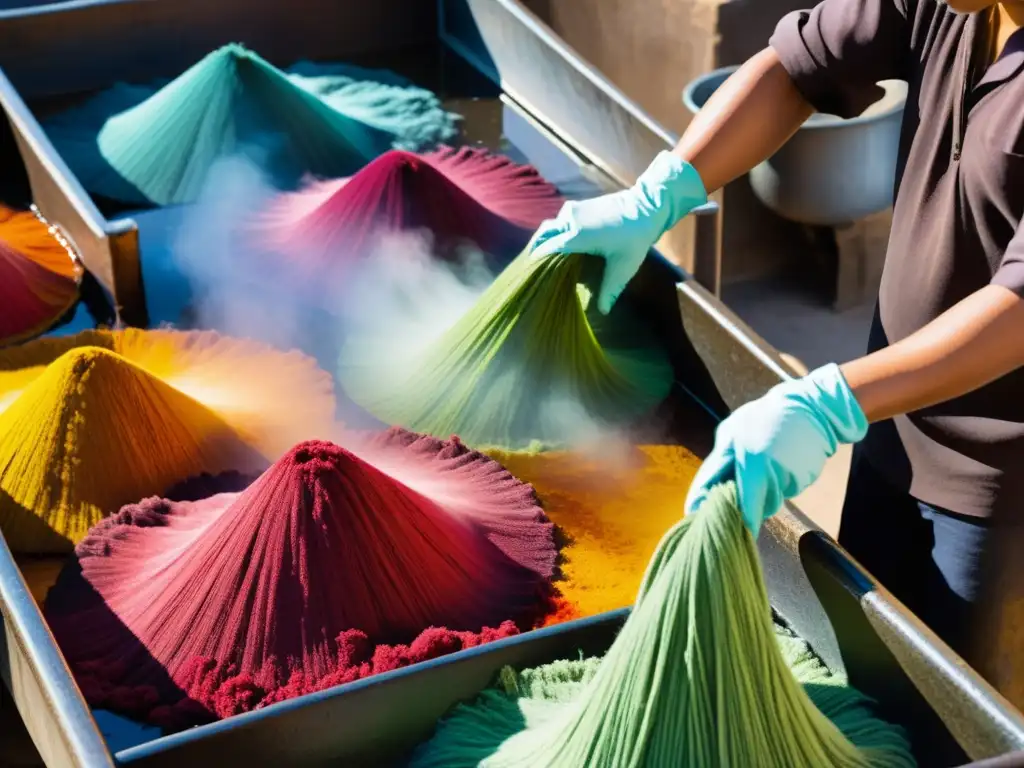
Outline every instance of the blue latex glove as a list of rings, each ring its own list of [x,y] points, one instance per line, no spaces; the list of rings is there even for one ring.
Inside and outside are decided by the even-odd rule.
[[[543,258],[558,253],[583,253],[606,258],[606,263],[597,305],[600,312],[607,314],[629,282],[639,269],[648,251],[660,237],[693,209],[708,201],[702,180],[692,166],[670,152],[662,151],[630,189],[583,201],[565,203],[556,217],[542,223],[531,244],[535,256]]]
[[[727,479],[736,479],[744,521],[756,538],[763,520],[777,512],[784,500],[796,496],[817,479],[827,459],[834,454],[840,444],[858,442],[866,435],[868,421],[836,364],[828,364],[802,378],[779,383],[763,396],[738,408],[718,426],[713,449],[696,474],[687,498],[686,509],[690,513],[702,502],[710,488]]]

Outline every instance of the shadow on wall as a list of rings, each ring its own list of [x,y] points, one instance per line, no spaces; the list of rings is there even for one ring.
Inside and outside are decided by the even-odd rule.
[[[813,6],[816,0],[522,0],[523,4],[536,14],[573,48],[665,128],[682,134],[691,118],[681,101],[682,89],[695,77],[720,67],[740,64],[766,46],[779,19],[792,10]],[[757,277],[776,271],[791,256],[802,237],[799,227],[776,216],[757,201],[745,177],[726,187],[725,198],[723,279],[728,282]]]

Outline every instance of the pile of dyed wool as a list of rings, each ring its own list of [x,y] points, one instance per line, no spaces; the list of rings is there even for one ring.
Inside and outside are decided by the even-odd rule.
[[[24,340],[39,335],[55,325],[78,301],[82,269],[44,223],[31,212],[20,212],[0,206],[0,346]]]
[[[665,353],[648,328],[631,316],[627,301],[620,301],[607,317],[598,312],[587,285],[599,260],[577,255],[537,260],[527,251],[516,258],[458,321],[425,346],[414,345],[391,325],[381,325],[381,332],[351,332],[342,349],[338,376],[350,398],[382,421],[437,435],[458,434],[471,445],[518,449],[569,444],[583,434],[593,434],[597,428],[619,428],[652,409],[667,396],[672,384],[672,369]]]
[[[877,718],[867,700],[842,679],[834,679],[792,638],[777,640],[754,541],[743,525],[733,483],[715,488],[700,509],[669,530],[651,562],[630,618],[603,659],[560,663],[516,676],[505,672],[498,689],[488,691],[471,704],[458,706],[439,726],[434,738],[419,748],[411,763],[415,768],[473,766],[742,766],[773,768],[796,766],[893,767],[915,765],[904,731]]]
[[[392,136],[392,148],[420,152],[452,139],[458,134],[457,123],[462,119],[461,115],[445,111],[436,95],[431,91],[415,86],[411,81],[389,70],[368,69],[349,64],[302,61],[286,69],[289,79],[297,85],[315,94],[341,113],[365,123]]]
[[[555,187],[542,179],[534,167],[518,165],[506,158],[479,148],[444,149],[421,155],[392,150],[373,161],[351,178],[312,183],[304,191],[279,195],[256,227],[261,242],[291,255],[296,266],[322,279],[325,274],[342,272],[351,261],[369,255],[380,232],[427,230],[432,234],[435,252],[442,256],[463,243],[471,243],[484,252],[508,260],[524,248],[538,224],[556,213],[562,201]]]
[[[59,152],[88,191],[109,200],[131,205],[167,205],[194,202],[214,162],[228,155],[247,154],[266,170],[278,188],[293,188],[306,173],[335,177],[350,174],[397,143],[433,145],[454,135],[454,117],[443,110],[434,95],[406,84],[397,84],[391,73],[381,73],[377,81],[354,81],[351,67],[303,64],[301,76],[289,76],[239,44],[231,44],[212,52],[173,81],[142,85],[118,84],[77,107],[48,119],[44,127]],[[354,70],[371,78],[376,73]]]
[[[280,352],[255,342],[228,338],[212,332],[131,331],[89,331],[65,338],[48,338],[0,351],[0,528],[10,548],[21,553],[67,552],[95,524],[127,503],[161,492],[194,474],[232,470],[260,471],[294,439],[328,429],[335,415],[331,377],[301,354]]]
[[[172,728],[233,714],[486,642],[532,627],[548,608],[556,554],[552,526],[544,517],[529,486],[517,481],[494,461],[459,444],[394,430],[358,444],[361,455],[374,457],[386,471],[344,448],[323,441],[298,444],[242,492],[218,493],[192,502],[150,497],[99,523],[76,548],[76,555],[47,597],[44,613],[90,704]],[[237,489],[238,475],[228,475],[223,488]],[[207,490],[216,490],[216,479],[206,478]],[[195,496],[194,483],[184,495]]]

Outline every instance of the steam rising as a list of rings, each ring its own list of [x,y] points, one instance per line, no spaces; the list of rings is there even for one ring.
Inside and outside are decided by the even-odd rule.
[[[481,252],[466,246],[453,264],[434,257],[431,236],[426,232],[381,232],[366,254],[355,254],[343,284],[325,285],[326,275],[299,280],[300,270],[289,268],[289,253],[267,254],[252,226],[275,193],[252,160],[240,156],[221,160],[214,166],[196,205],[189,209],[172,244],[174,263],[191,285],[193,297],[192,317],[195,327],[216,329],[228,334],[257,339],[284,349],[297,348],[316,357],[323,369],[335,374],[340,346],[347,334],[373,339],[373,359],[365,361],[386,376],[410,374],[419,354],[473,305],[493,279]],[[622,454],[627,439],[591,418],[580,404],[552,392],[539,394],[537,407],[565,437],[566,443],[611,459]],[[369,426],[368,417],[349,402],[338,416],[350,426]],[[322,306],[317,296],[337,296],[331,306]]]

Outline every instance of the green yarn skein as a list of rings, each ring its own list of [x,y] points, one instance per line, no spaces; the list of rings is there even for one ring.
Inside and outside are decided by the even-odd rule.
[[[416,768],[473,766],[610,768],[680,766],[766,768],[837,766],[844,768],[899,768],[915,766],[904,731],[874,717],[869,700],[820,665],[803,642],[783,630],[775,630],[754,541],[743,525],[733,482],[714,488],[700,509],[668,531],[651,561],[632,614],[603,660],[560,661],[522,674],[504,670],[496,686],[468,705],[460,705],[440,724],[434,737],[419,748],[410,764]]]
[[[665,351],[645,326],[634,318],[623,301],[606,317],[597,311],[588,287],[598,260],[578,255],[534,259],[527,250],[512,262],[464,315],[423,349],[388,355],[389,339],[359,335],[349,338],[342,350],[339,377],[349,397],[380,420],[443,438],[457,433],[467,444],[514,449],[561,446],[596,429],[620,427],[651,410],[668,395],[674,376]]]

